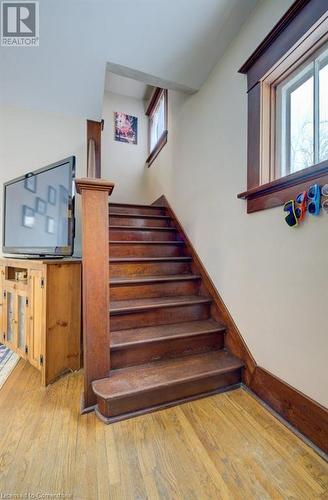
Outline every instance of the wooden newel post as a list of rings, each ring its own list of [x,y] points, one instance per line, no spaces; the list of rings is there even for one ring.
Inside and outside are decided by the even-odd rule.
[[[92,381],[103,378],[108,376],[110,368],[109,291],[109,211],[108,198],[114,187],[114,183],[102,179],[86,178],[76,179],[77,192],[82,195],[82,254],[83,298],[83,348],[84,370],[84,399],[82,403],[82,411],[89,411],[97,402],[91,386]]]

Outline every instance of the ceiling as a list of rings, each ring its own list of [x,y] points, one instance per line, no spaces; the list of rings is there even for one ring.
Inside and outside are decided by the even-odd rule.
[[[102,102],[107,64],[117,68],[119,73],[129,72],[148,83],[162,82],[162,86],[194,92],[198,90],[256,4],[256,0],[40,0],[40,47],[0,47],[1,78],[0,83],[0,102],[41,110],[67,113],[94,119],[101,118]]]
[[[109,71],[106,71],[105,82],[105,90],[111,92],[122,95],[138,99],[146,100],[149,99],[153,90],[153,87],[143,82],[130,78],[124,76],[118,75]]]

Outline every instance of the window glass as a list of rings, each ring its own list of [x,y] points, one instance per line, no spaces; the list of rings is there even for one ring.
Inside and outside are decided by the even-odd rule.
[[[328,159],[328,52],[326,47],[316,52],[309,61],[299,68],[276,87],[276,136],[275,140],[276,148],[276,162],[275,177],[278,178],[301,170]]]
[[[328,62],[326,65],[321,68],[319,72],[319,160],[320,162],[328,159]]]
[[[313,121],[314,117],[313,88],[313,77],[311,77],[290,93],[289,97],[290,115],[290,138],[289,145],[290,149],[289,154],[289,174],[298,171],[313,165],[314,159]]]
[[[152,151],[156,145],[165,129],[165,99],[163,94],[159,101],[155,110],[150,120],[151,121],[150,126],[150,150]]]

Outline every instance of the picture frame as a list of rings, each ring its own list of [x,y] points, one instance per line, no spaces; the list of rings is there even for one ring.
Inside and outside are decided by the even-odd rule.
[[[40,197],[36,197],[36,203],[35,210],[38,214],[43,215],[45,215],[47,211],[47,202],[41,198]]]
[[[31,192],[36,193],[37,189],[37,178],[36,176],[32,174],[28,174],[25,178],[24,183],[24,188]]]
[[[30,207],[23,205],[22,208],[22,226],[27,228],[31,229],[34,227],[35,219],[35,210]]]
[[[114,137],[115,141],[136,145],[138,144],[138,119],[137,117],[120,112],[114,112]]]
[[[55,232],[55,221],[53,217],[47,216],[46,219],[46,232],[49,234],[54,234]]]
[[[48,203],[55,206],[57,202],[57,193],[56,189],[52,186],[48,186],[48,192],[47,199]]]

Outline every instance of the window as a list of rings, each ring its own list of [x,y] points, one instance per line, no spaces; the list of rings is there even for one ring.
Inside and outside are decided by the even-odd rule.
[[[149,167],[166,143],[168,134],[167,125],[168,94],[167,90],[157,88],[154,93],[150,101],[146,114],[149,118],[149,156],[146,161]]]
[[[324,48],[290,76],[278,85],[276,91],[276,162],[275,177],[278,178],[304,169],[328,159],[328,50],[326,45]]]
[[[239,72],[247,75],[248,122],[247,133],[247,190],[239,194],[238,198],[247,199],[247,213],[282,205],[313,184],[328,184],[328,3],[314,0],[296,0],[240,69]]]

